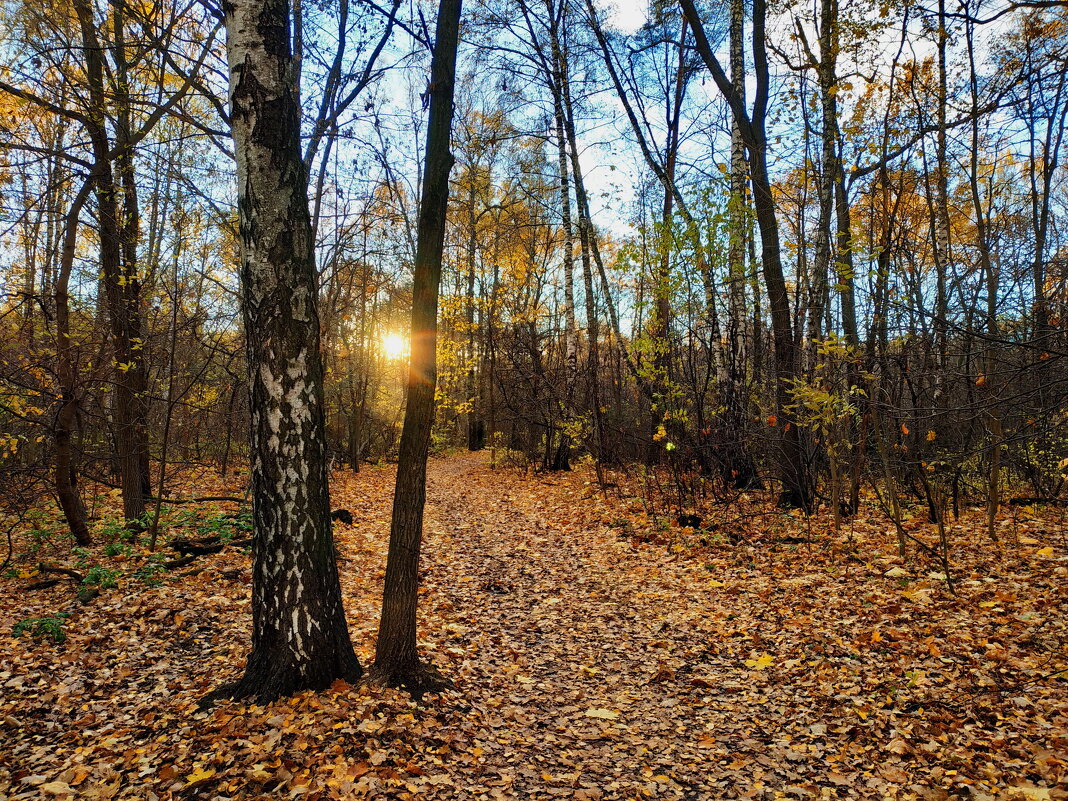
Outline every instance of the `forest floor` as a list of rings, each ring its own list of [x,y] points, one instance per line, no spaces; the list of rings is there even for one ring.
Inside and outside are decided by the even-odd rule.
[[[92,563],[115,572],[116,585],[82,606],[72,581],[28,593],[28,574],[0,580],[0,798],[176,799],[325,798],[424,799],[710,799],[1068,799],[1068,542],[1063,510],[1011,510],[996,546],[985,538],[978,509],[953,524],[955,595],[936,566],[918,555],[898,560],[889,523],[874,511],[833,536],[826,520],[805,521],[767,507],[731,507],[724,516],[749,516],[712,534],[650,524],[638,499],[601,494],[588,471],[538,477],[489,467],[485,456],[461,454],[431,461],[421,611],[423,654],[455,682],[455,688],[415,703],[402,691],[345,685],[263,706],[227,703],[199,712],[197,700],[239,673],[249,644],[250,573],[248,551],[230,548],[166,575],[142,555],[97,545],[75,558],[45,540],[15,568],[46,558],[85,571]],[[353,512],[354,525],[335,524],[352,638],[365,665],[373,650],[395,470],[385,466],[334,474],[332,502]],[[8,636],[20,619],[53,617],[64,628],[65,642]],[[931,540],[930,526],[917,516],[909,528]]]

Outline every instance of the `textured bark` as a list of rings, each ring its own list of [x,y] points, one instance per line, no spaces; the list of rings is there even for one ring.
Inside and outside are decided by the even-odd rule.
[[[553,0],[545,0],[545,8],[549,23],[549,39],[551,63],[546,65],[546,77],[553,99],[562,233],[563,237],[564,319],[565,391],[563,415],[567,422],[573,420],[575,412],[575,398],[578,374],[578,343],[574,293],[574,259],[575,231],[572,218],[571,181],[567,142],[563,88],[568,80],[568,66],[561,40],[566,22],[561,15],[566,12],[566,5],[557,10]],[[570,470],[571,439],[566,433],[561,432],[560,440],[549,467],[553,470]]]
[[[80,214],[92,190],[92,179],[88,179],[76,196],[67,214],[59,271],[55,287],[55,301],[57,344],[57,377],[59,382],[61,400],[54,427],[55,479],[58,500],[69,528],[77,543],[83,546],[92,543],[85,508],[77,489],[72,440],[76,428],[79,403],[77,391],[76,370],[70,336],[69,283],[74,261]]]
[[[728,347],[724,355],[726,374],[722,383],[724,431],[719,445],[721,470],[726,484],[740,490],[762,489],[763,485],[755,462],[747,445],[749,428],[746,389],[747,342],[755,332],[749,332],[746,317],[746,232],[748,225],[746,206],[748,166],[740,127],[732,116],[730,175],[731,194],[728,203],[728,266],[729,294]],[[729,29],[730,79],[735,90],[744,100],[745,94],[744,15],[745,0],[731,0]]]
[[[372,677],[376,682],[405,688],[417,696],[441,686],[441,681],[432,668],[420,663],[417,645],[418,570],[426,492],[426,465],[432,425],[437,373],[436,357],[438,296],[449,192],[449,174],[454,163],[450,143],[461,0],[441,0],[439,7],[429,90],[430,102],[423,187],[419,211],[411,325],[412,336],[406,408],[400,446],[381,618]]]
[[[125,159],[130,157],[129,148],[132,144],[127,136],[122,147],[113,151],[107,128],[105,115],[111,99],[105,88],[105,69],[103,54],[91,5],[87,0],[74,0],[85,54],[86,80],[92,112],[84,121],[93,156],[93,171],[97,208],[100,255],[100,267],[116,367],[114,400],[115,448],[122,493],[125,519],[129,521],[142,518],[145,512],[145,435],[144,394],[146,386],[146,369],[143,359],[140,317],[140,285],[136,270],[128,272],[130,265],[124,265],[122,255],[122,226],[113,163],[118,152]]]
[[[307,179],[300,151],[299,99],[290,44],[288,4],[283,0],[239,0],[225,5],[233,135],[237,163],[243,297],[252,424],[253,546],[252,650],[242,679],[216,692],[213,697],[253,697],[263,702],[304,689],[323,689],[337,679],[356,681],[363,673],[352,648],[342,604],[331,529],[326,460],[318,295],[307,194]]]

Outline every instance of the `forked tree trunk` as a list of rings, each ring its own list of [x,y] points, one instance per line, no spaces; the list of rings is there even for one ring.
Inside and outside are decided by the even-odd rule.
[[[125,520],[140,520],[145,514],[143,455],[145,368],[140,323],[140,286],[136,275],[126,274],[122,261],[121,238],[122,228],[113,163],[115,159],[106,123],[106,113],[111,100],[105,86],[105,66],[92,5],[86,0],[75,0],[74,8],[78,17],[85,59],[86,78],[89,97],[94,113],[86,118],[85,124],[92,151],[100,247],[100,268],[116,364],[114,402],[116,459],[121,484]]]
[[[442,682],[433,669],[420,663],[417,647],[418,570],[426,492],[426,465],[432,425],[437,372],[436,357],[438,296],[449,190],[449,174],[454,163],[450,143],[461,0],[440,0],[431,73],[429,114],[423,188],[419,211],[413,293],[410,358],[406,410],[401,438],[380,625],[372,676],[378,683],[404,687],[415,695],[442,687]]]
[[[337,679],[356,681],[363,673],[352,648],[342,603],[331,529],[327,479],[317,284],[307,194],[307,179],[300,152],[299,98],[290,43],[290,18],[287,0],[238,0],[225,4],[233,135],[237,164],[244,317],[250,390],[253,509],[253,646],[243,678],[215,692],[214,697],[253,697],[262,702],[305,689],[324,689]]]

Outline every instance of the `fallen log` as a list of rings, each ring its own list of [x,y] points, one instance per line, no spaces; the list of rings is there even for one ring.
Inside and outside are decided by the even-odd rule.
[[[80,573],[72,569],[56,566],[52,566],[41,563],[38,566],[38,572],[45,574],[54,574],[67,576],[79,584],[84,582],[84,576]]]
[[[58,579],[44,579],[28,584],[23,587],[23,591],[34,591],[54,587],[60,583]]]
[[[169,544],[171,548],[183,556],[187,556],[191,555],[196,556],[205,555],[220,552],[225,546],[217,535],[200,540],[191,540],[183,538],[172,540]]]
[[[176,559],[164,562],[163,567],[169,571],[179,569],[192,563],[198,556],[198,554],[193,554]]]

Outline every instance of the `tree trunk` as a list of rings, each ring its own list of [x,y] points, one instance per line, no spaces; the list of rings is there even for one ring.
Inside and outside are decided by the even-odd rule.
[[[426,465],[433,418],[437,372],[436,357],[438,297],[449,191],[449,174],[454,163],[450,143],[461,0],[440,0],[431,73],[429,114],[423,187],[419,215],[413,287],[412,336],[407,399],[400,448],[380,625],[372,676],[376,682],[406,688],[416,696],[443,686],[434,669],[420,663],[417,647],[418,570],[426,489]]]
[[[137,413],[144,396],[144,368],[139,314],[140,290],[137,275],[127,275],[123,270],[118,194],[113,167],[114,158],[106,124],[106,111],[110,104],[105,87],[103,54],[91,5],[85,0],[75,0],[74,7],[78,17],[85,57],[86,81],[94,114],[86,118],[86,131],[91,145],[98,218],[101,280],[110,325],[116,370],[114,400],[116,460],[122,492],[125,520],[129,521],[141,519],[145,514],[143,459],[138,446],[138,429],[143,430],[144,416]]]
[[[779,463],[782,488],[780,504],[810,510],[812,502],[812,490],[798,426],[792,422],[788,409],[791,399],[790,388],[799,371],[798,348],[794,336],[790,302],[783,271],[776,206],[767,167],[766,117],[770,86],[770,75],[765,38],[767,6],[764,0],[754,0],[752,35],[756,89],[752,113],[746,111],[745,103],[729,80],[710,45],[693,0],[679,0],[693,31],[697,49],[730,107],[733,119],[738,123],[748,154],[754,198],[754,210],[760,233],[762,267],[770,306],[776,370],[775,393],[777,414],[781,427]]]
[[[307,195],[307,179],[300,152],[299,93],[292,68],[289,8],[285,0],[239,0],[225,5],[233,136],[237,161],[239,218],[242,247],[243,304],[250,389],[253,508],[253,647],[242,679],[215,692],[214,697],[254,697],[261,703],[305,689],[322,690],[338,679],[357,681],[363,673],[351,645],[341,598],[330,519],[326,459],[317,281]]]
[[[54,428],[55,474],[57,496],[69,528],[79,546],[91,544],[85,508],[77,489],[73,455],[72,437],[76,428],[79,402],[76,384],[76,370],[70,339],[69,282],[74,260],[80,214],[90,194],[93,182],[91,177],[83,186],[69,208],[66,220],[59,272],[55,286],[55,299],[57,346],[57,375],[60,386],[61,403]]]

